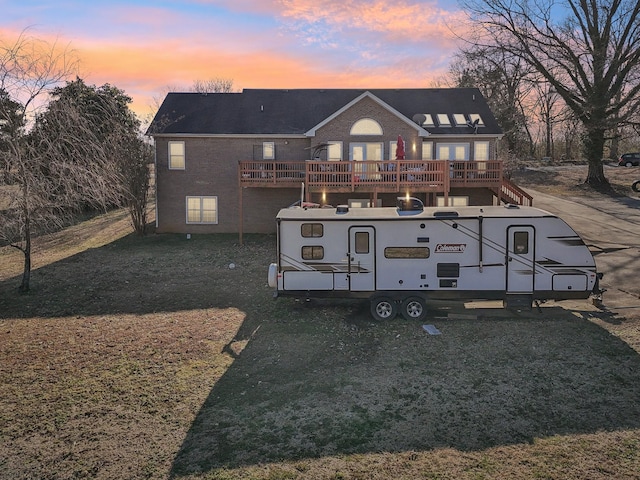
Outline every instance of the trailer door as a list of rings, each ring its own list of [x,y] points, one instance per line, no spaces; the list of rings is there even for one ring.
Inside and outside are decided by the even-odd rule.
[[[352,291],[373,291],[375,288],[375,231],[373,227],[358,227],[349,227],[348,275],[349,279],[349,289]]]
[[[532,293],[534,289],[534,283],[535,271],[534,264],[535,254],[534,229],[532,226],[510,226],[507,230],[507,293]]]

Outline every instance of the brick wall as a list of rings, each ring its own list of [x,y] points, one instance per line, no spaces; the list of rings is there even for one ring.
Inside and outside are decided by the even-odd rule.
[[[343,160],[349,160],[349,143],[354,142],[383,142],[384,148],[383,159],[395,158],[395,152],[389,152],[390,142],[397,140],[398,135],[402,135],[406,145],[407,153],[406,158],[421,158],[421,139],[417,134],[416,128],[408,124],[370,98],[367,97],[336,117],[329,123],[318,129],[313,143],[321,143],[331,141],[343,141]],[[366,135],[350,136],[351,127],[357,121],[364,118],[373,118],[382,126],[383,135]],[[416,144],[416,154],[411,150],[414,143]]]
[[[276,158],[280,160],[301,160],[309,157],[309,139],[194,137],[156,137],[157,187],[157,210],[158,232],[201,233],[230,233],[238,231],[239,217],[238,162],[242,160],[261,160],[262,141],[274,142],[276,147]],[[251,188],[243,191],[244,231],[248,233],[263,233],[275,231],[275,215],[280,208],[288,206],[301,196],[296,189]],[[186,196],[218,196],[218,224],[186,224],[186,200]],[[168,170],[168,140],[185,142],[185,170]]]
[[[317,130],[315,138],[307,138],[299,136],[290,138],[256,137],[156,137],[157,187],[157,212],[158,232],[193,233],[236,233],[239,227],[240,197],[238,186],[238,161],[262,160],[262,142],[274,142],[276,160],[295,161],[310,159],[311,155],[310,147],[330,141],[343,141],[342,160],[349,160],[349,146],[351,142],[382,142],[384,146],[384,159],[395,158],[395,151],[390,153],[390,142],[397,140],[398,135],[402,135],[406,145],[406,159],[422,159],[422,141],[415,127],[405,122],[370,98],[363,99]],[[275,216],[280,208],[289,206],[300,198],[300,189],[256,188],[245,188],[242,193],[243,228],[245,233],[270,233],[275,231]],[[199,225],[186,223],[186,196],[218,196],[218,223],[214,225],[207,224]],[[168,170],[168,140],[185,142],[185,170]],[[384,135],[350,135],[352,124],[363,118],[373,118],[381,125]],[[450,195],[469,195],[471,204],[492,204],[492,193],[483,189],[472,189],[473,191],[456,192],[452,191]],[[452,139],[429,137],[425,140],[434,142],[434,153],[437,142],[470,144],[470,158],[473,159],[473,142],[484,138],[471,135]],[[326,202],[335,205],[347,202],[349,198],[369,198],[368,194],[330,194]],[[395,205],[395,198],[404,193],[382,195],[384,206]],[[434,201],[434,196],[422,193],[420,198],[428,205]],[[490,158],[494,158],[496,145],[495,140],[490,140]],[[315,193],[311,201],[321,202],[321,196]]]

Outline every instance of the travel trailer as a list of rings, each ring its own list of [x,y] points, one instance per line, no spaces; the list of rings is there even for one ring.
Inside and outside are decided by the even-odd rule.
[[[398,207],[366,208],[315,208],[293,207],[280,210],[277,216],[277,262],[269,266],[268,280],[278,296],[366,298],[370,300],[372,316],[377,320],[392,319],[399,313],[407,319],[423,320],[429,300],[502,300],[507,308],[529,308],[537,301],[584,298],[599,294],[599,278],[593,256],[578,234],[561,219],[550,213],[536,208],[511,205],[496,206],[438,207],[425,208],[419,199],[398,197]]]

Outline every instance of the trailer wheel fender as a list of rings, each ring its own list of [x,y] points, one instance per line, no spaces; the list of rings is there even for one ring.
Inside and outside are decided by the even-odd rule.
[[[392,320],[397,316],[398,310],[398,305],[396,301],[390,297],[386,296],[377,296],[370,299],[370,311],[373,318],[377,321]]]
[[[640,192],[640,180],[636,180],[632,185],[632,187],[631,187],[634,192]]]
[[[275,263],[271,263],[268,270],[268,283],[269,287],[273,288],[277,288],[278,284],[277,280],[278,272],[277,264]]]
[[[419,296],[410,296],[403,300],[401,307],[401,313],[403,317],[407,320],[413,320],[422,321],[427,315],[427,308],[425,299]]]

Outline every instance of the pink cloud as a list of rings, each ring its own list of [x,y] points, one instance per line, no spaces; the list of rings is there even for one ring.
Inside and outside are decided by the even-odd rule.
[[[239,13],[267,14],[272,21],[257,29],[239,28],[238,24],[215,21],[211,17],[195,18],[179,12],[142,8],[113,10],[94,21],[117,25],[118,31],[97,37],[91,37],[93,24],[86,24],[84,30],[66,31],[68,37],[58,39],[59,43],[70,44],[81,59],[80,75],[87,83],[99,85],[109,83],[123,90],[135,100],[132,107],[139,115],[147,114],[158,96],[167,91],[167,86],[191,86],[193,81],[215,78],[233,79],[235,88],[384,88],[425,87],[445,73],[448,56],[452,48],[452,34],[445,25],[455,21],[456,14],[436,8],[436,4],[419,3],[415,0],[382,1],[326,0],[199,0],[203,4],[222,6]],[[0,38],[18,35],[19,31],[0,30]],[[34,36],[51,41],[55,38],[37,31]],[[325,41],[332,42],[330,48],[312,48]],[[379,42],[384,48],[378,48],[371,42]]]
[[[354,29],[377,33],[385,38],[401,41],[419,42],[419,41],[451,39],[455,37],[453,30],[461,26],[462,12],[445,10],[437,6],[437,2],[419,2],[408,0],[385,1],[377,0],[367,2],[352,0],[281,0],[283,9],[280,13],[284,17],[313,24],[321,21],[337,30]]]
[[[160,42],[151,49],[147,46],[115,45],[84,45],[79,48],[82,60],[82,69],[91,83],[110,83],[125,90],[134,100],[133,109],[139,114],[147,113],[153,105],[152,99],[169,86],[183,86],[187,89],[196,79],[225,78],[233,80],[235,88],[384,88],[423,87],[445,72],[432,70],[426,65],[424,71],[386,67],[368,68],[364,70],[345,68],[332,68],[312,58],[300,58],[266,50],[249,53],[232,53],[209,46],[183,48],[173,42]]]
[[[199,0],[201,4],[221,6],[231,11],[270,15],[276,18],[301,22],[311,25],[321,23],[342,33],[348,30],[354,29],[377,33],[385,38],[401,41],[439,41],[454,39],[462,26],[465,17],[462,11],[446,9],[439,6],[437,0],[283,0]]]

